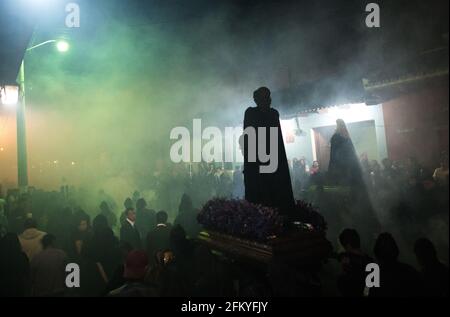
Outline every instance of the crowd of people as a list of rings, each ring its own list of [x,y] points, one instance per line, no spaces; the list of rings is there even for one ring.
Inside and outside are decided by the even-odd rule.
[[[416,270],[413,266],[399,261],[400,250],[396,241],[390,233],[385,232],[378,235],[373,248],[374,259],[361,249],[360,236],[356,230],[347,228],[342,231],[339,236],[339,241],[344,251],[338,254],[337,258],[342,266],[342,270],[337,279],[337,286],[342,296],[355,297],[360,297],[365,295],[371,297],[405,297],[428,296],[448,296],[448,267],[439,261],[436,249],[432,242],[426,238],[420,238],[415,241],[413,248],[420,270]],[[367,273],[366,266],[371,263],[378,263],[380,275],[379,287],[367,288],[366,283]]]
[[[117,220],[101,202],[102,207],[91,223],[90,217],[82,210],[64,209],[57,224],[43,229],[32,216],[26,217],[21,233],[11,232],[3,234],[0,240],[0,296],[112,296],[116,297],[141,296],[157,297],[162,296],[258,296],[275,295],[294,296],[302,293],[299,287],[309,288],[304,285],[291,285],[292,281],[281,281],[282,289],[267,287],[263,281],[256,279],[243,282],[237,290],[235,282],[243,273],[236,274],[236,266],[213,254],[209,249],[194,239],[201,229],[195,220],[195,211],[189,196],[183,195],[178,216],[172,224],[168,222],[168,214],[164,211],[155,211],[148,208],[145,200],[141,198],[134,204],[132,198],[124,201],[124,210]],[[413,248],[420,271],[399,260],[400,249],[390,233],[380,233],[373,247],[373,258],[363,250],[358,232],[354,229],[344,229],[339,235],[341,253],[336,252],[334,257],[341,265],[340,273],[334,279],[340,295],[353,297],[368,296],[448,296],[448,268],[439,260],[435,246],[429,239],[421,238],[415,241]],[[382,273],[382,281],[379,288],[366,288],[366,266],[370,263],[377,263]],[[67,263],[75,263],[81,268],[80,288],[67,288],[66,283],[66,267]],[[119,236],[115,234],[112,228],[120,221]],[[284,279],[275,274],[267,278]]]
[[[84,211],[78,207],[72,207],[60,192],[57,196],[63,204],[58,212],[50,213],[45,225],[39,224],[38,220],[43,220],[42,215],[34,214],[26,202],[34,200],[22,195],[14,209],[7,217],[12,226],[3,227],[0,243],[0,296],[121,296],[125,294],[132,295],[172,296],[194,294],[207,295],[215,290],[208,290],[207,281],[203,281],[203,272],[207,273],[208,267],[202,264],[202,272],[196,268],[200,261],[213,265],[211,252],[194,245],[191,238],[196,237],[201,229],[196,220],[196,212],[188,195],[183,195],[179,207],[178,215],[171,225],[168,221],[168,214],[162,210],[158,211],[148,208],[145,198],[139,198],[135,203],[132,198],[127,198],[124,202],[123,212],[117,217],[105,200],[100,203],[97,215],[93,219]],[[78,265],[81,273],[80,288],[66,288],[66,266],[70,262]],[[15,226],[22,219],[22,229]],[[200,288],[196,283],[203,283]],[[184,283],[182,288],[180,281]]]
[[[243,279],[249,272],[235,272],[244,269],[215,254],[195,239],[202,228],[197,222],[198,207],[213,196],[242,198],[244,194],[242,171],[239,166],[233,171],[217,168],[212,164],[203,164],[194,172],[188,173],[182,188],[185,192],[179,201],[178,213],[150,208],[154,204],[145,200],[137,190],[125,200],[121,209],[113,198],[101,190],[95,210],[84,211],[79,197],[65,185],[59,193],[33,190],[21,195],[13,191],[0,201],[0,296],[190,296],[283,295],[294,296],[302,293],[297,287],[266,287],[262,277]],[[440,252],[428,238],[421,238],[409,247],[417,259],[413,266],[399,260],[400,248],[393,234],[379,233],[371,252],[367,253],[362,250],[372,241],[362,243],[358,231],[346,228],[337,235],[339,243],[334,257],[342,267],[333,279],[340,296],[411,296],[415,295],[448,296],[448,269],[438,258]],[[427,171],[412,158],[403,164],[384,159],[381,166],[375,161],[370,161],[363,155],[360,161],[367,188],[380,208],[390,208],[394,217],[412,220],[402,226],[418,224],[425,218],[437,213],[448,214],[448,188],[448,165],[444,163],[433,172]],[[315,185],[323,185],[327,178],[316,161],[307,171],[304,159],[292,161],[291,173],[294,192],[305,192]],[[365,265],[373,262],[378,263],[383,273],[381,287],[368,290],[365,286]],[[69,263],[77,263],[82,273],[79,288],[67,288],[65,267]]]
[[[393,189],[399,188],[406,191],[408,187],[417,185],[429,188],[445,189],[448,185],[448,178],[449,174],[448,159],[444,154],[438,167],[433,170],[429,170],[418,162],[416,158],[411,157],[403,161],[393,161],[388,158],[383,159],[381,163],[374,159],[370,160],[365,152],[360,155],[360,166],[362,170],[365,183],[370,191],[378,195],[384,192],[392,192]],[[303,192],[308,190],[313,185],[324,185],[326,182],[326,172],[323,171],[318,161],[313,161],[310,167],[305,157],[289,159],[289,163],[294,192],[299,196]]]

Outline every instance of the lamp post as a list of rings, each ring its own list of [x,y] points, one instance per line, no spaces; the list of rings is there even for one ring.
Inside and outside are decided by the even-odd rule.
[[[28,185],[28,168],[27,157],[26,134],[26,122],[25,118],[26,100],[25,71],[24,57],[21,63],[18,81],[20,88],[20,101],[16,109],[17,131],[17,155],[18,177],[18,185],[20,192],[26,192]],[[65,52],[69,49],[69,45],[66,41],[49,40],[33,46],[27,49],[26,52],[50,43],[56,43],[56,48],[61,52]]]
[[[19,72],[19,81],[21,97],[21,100],[17,106],[16,110],[17,142],[17,155],[18,177],[18,184],[20,192],[24,192],[27,190],[28,182],[27,150],[26,143],[26,134],[25,111],[25,81],[24,60],[22,60],[21,65]]]

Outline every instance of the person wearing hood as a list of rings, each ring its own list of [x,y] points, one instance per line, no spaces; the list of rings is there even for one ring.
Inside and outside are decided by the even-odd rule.
[[[201,226],[197,220],[197,212],[193,206],[191,198],[187,194],[183,194],[179,207],[179,212],[174,222],[174,226],[180,224],[183,228],[187,234],[190,238],[196,238],[201,230]]]
[[[138,230],[141,237],[147,237],[148,232],[152,230],[156,225],[156,211],[147,208],[147,203],[144,198],[139,198],[136,203],[136,227]]]
[[[115,214],[111,209],[109,205],[106,201],[102,201],[100,205],[100,214],[104,215],[106,218],[108,222],[108,226],[113,229],[114,229],[117,223],[117,218]]]
[[[266,87],[261,87],[253,93],[254,102],[257,106],[248,108],[245,112],[243,127],[249,133],[244,133],[244,170],[245,200],[252,203],[277,208],[280,215],[284,217],[287,223],[295,219],[297,216],[294,211],[295,202],[292,187],[289,166],[285,149],[278,111],[271,107],[271,91]],[[261,149],[270,155],[266,162],[260,157],[259,153]]]
[[[46,232],[41,231],[37,229],[37,224],[35,220],[31,218],[25,220],[24,227],[24,231],[19,236],[19,240],[23,251],[27,256],[30,262],[34,256],[41,252],[43,248],[41,242],[42,238],[46,235]]]

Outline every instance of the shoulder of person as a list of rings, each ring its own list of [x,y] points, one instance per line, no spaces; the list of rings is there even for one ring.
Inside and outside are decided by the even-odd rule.
[[[256,108],[257,107],[248,107],[245,111],[245,115],[253,114],[255,112]]]
[[[277,109],[273,108],[270,108],[271,113],[272,113],[278,117],[279,117],[279,113]]]
[[[419,276],[419,272],[412,266],[406,263],[401,262],[397,262],[395,269],[401,276],[409,278],[413,277],[416,278]]]
[[[331,141],[340,141],[342,138],[342,136],[338,133],[334,133],[331,138]]]

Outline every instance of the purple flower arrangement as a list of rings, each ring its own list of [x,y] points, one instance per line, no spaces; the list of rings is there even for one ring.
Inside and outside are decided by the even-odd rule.
[[[207,229],[234,236],[259,241],[266,241],[269,237],[281,235],[285,227],[283,219],[278,213],[276,208],[267,207],[251,203],[245,200],[216,198],[209,201],[204,205],[197,218],[198,222]],[[296,201],[295,210],[296,219],[302,223],[304,228],[309,231],[324,231],[328,228],[324,219],[311,204],[301,201]]]
[[[283,230],[283,221],[281,217],[275,209],[255,204],[242,200],[216,198],[209,201],[204,205],[197,218],[198,222],[208,229],[235,236],[260,241],[266,241],[269,237],[279,235]]]

